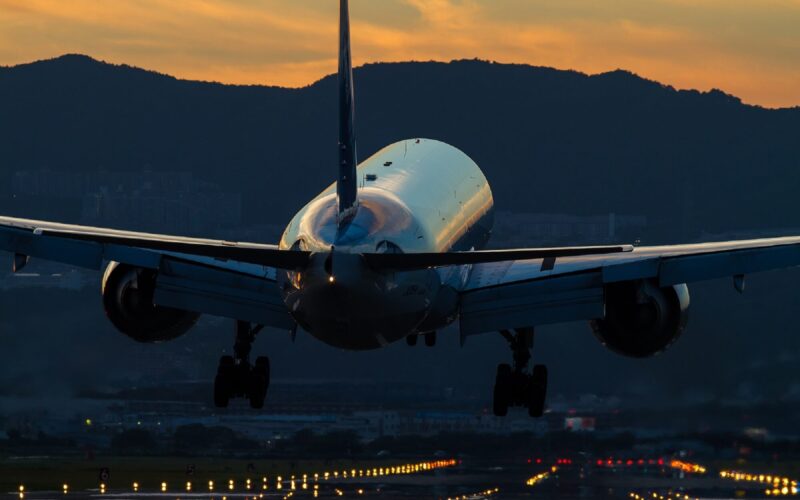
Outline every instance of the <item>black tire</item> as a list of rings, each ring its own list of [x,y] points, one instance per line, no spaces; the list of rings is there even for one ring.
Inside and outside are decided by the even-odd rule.
[[[412,347],[417,345],[418,337],[418,335],[414,334],[406,336],[406,341],[408,346]]]
[[[495,381],[493,397],[493,414],[500,417],[507,415],[511,397],[511,381],[512,373],[510,365],[506,364],[500,364],[497,368],[496,380]]]
[[[248,397],[251,409],[259,409],[263,408],[266,394],[266,385],[263,375],[253,372],[250,375],[248,383]]]
[[[435,331],[431,331],[424,334],[425,345],[428,347],[432,347],[436,345],[437,336]]]
[[[269,358],[265,356],[261,356],[256,359],[255,370],[263,376],[265,384],[264,385],[264,397],[265,399],[270,385],[271,379],[271,367]]]
[[[528,412],[531,417],[537,418],[542,416],[544,412],[546,398],[548,373],[545,365],[535,365],[531,377],[528,390]]]
[[[267,387],[269,387],[270,381],[270,363],[269,358],[265,356],[261,356],[256,359],[255,365],[255,369],[261,373],[264,377],[266,382]]]

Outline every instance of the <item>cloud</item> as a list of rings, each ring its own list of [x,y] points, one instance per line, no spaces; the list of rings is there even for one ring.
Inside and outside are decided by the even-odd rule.
[[[593,73],[623,68],[680,88],[721,88],[752,103],[773,106],[800,105],[800,38],[795,31],[800,22],[800,3],[795,0],[669,0],[596,2],[589,0],[405,0],[351,0],[355,63],[413,60],[447,60],[478,57],[491,60],[542,65]],[[74,52],[85,53],[111,62],[132,64],[182,77],[236,83],[255,83],[304,86],[335,70],[337,2],[312,0],[123,0],[100,2],[93,0],[0,0],[0,64],[13,64]]]

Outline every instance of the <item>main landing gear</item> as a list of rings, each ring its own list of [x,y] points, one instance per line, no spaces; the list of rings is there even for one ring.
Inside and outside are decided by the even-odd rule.
[[[527,407],[530,417],[541,417],[543,413],[546,395],[547,381],[547,367],[537,363],[529,374],[526,367],[531,357],[530,351],[533,345],[534,328],[521,328],[510,332],[506,330],[499,331],[509,343],[513,354],[513,370],[510,364],[502,364],[498,365],[493,398],[493,411],[496,416],[506,416],[510,406],[516,406]]]
[[[418,334],[413,334],[406,336],[407,345],[412,346],[412,347],[417,345],[417,341],[420,336],[424,338],[425,345],[428,347],[432,347],[436,345],[437,335],[437,331],[429,331]]]
[[[245,321],[237,321],[234,350],[234,356],[221,356],[214,385],[214,402],[216,407],[223,408],[227,407],[231,398],[242,397],[249,399],[250,406],[255,409],[259,409],[263,407],[270,380],[270,368],[269,357],[258,357],[254,365],[250,363],[249,357],[253,341],[263,327],[262,325],[254,325]]]

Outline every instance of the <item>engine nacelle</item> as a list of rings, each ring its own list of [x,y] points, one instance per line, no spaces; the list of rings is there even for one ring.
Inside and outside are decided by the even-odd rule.
[[[154,305],[153,301],[157,271],[150,269],[139,268],[115,262],[110,262],[103,275],[101,289],[104,310],[110,321],[118,330],[138,342],[147,343],[154,343],[172,340],[186,333],[197,321],[199,314],[171,308]]]
[[[605,287],[605,317],[591,322],[592,329],[599,340],[609,349],[625,356],[639,358],[652,356],[666,350],[684,331],[688,318],[689,297],[688,286],[681,284],[661,288],[648,279],[610,284]]]

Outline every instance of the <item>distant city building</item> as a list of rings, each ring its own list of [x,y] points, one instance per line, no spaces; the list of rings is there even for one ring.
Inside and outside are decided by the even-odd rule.
[[[54,288],[70,290],[79,290],[91,284],[97,285],[91,278],[90,273],[83,272],[71,269],[58,272],[45,273],[33,272],[29,273],[25,272],[11,273],[5,274],[0,281],[0,290],[6,290],[26,288]]]
[[[596,428],[596,417],[578,417],[570,416],[564,418],[564,429],[567,430],[577,432],[594,432]]]
[[[270,412],[261,414],[228,412],[223,414],[209,414],[196,407],[186,405],[154,404],[143,402],[134,402],[119,414],[107,414],[96,419],[96,427],[113,433],[125,428],[141,427],[156,432],[173,432],[178,427],[189,424],[230,427],[255,440],[268,441],[289,438],[299,431],[309,429],[318,434],[323,435],[335,432],[350,431],[366,442],[382,437],[423,436],[434,436],[444,432],[505,435],[522,432],[544,434],[550,429],[546,420],[532,419],[524,412],[504,420],[488,414],[454,410],[442,411],[376,410],[363,411],[317,412],[310,408],[303,412]]]
[[[15,172],[12,182],[12,206],[15,212],[31,212],[29,217],[46,215],[53,219],[53,213],[70,214],[80,225],[107,226],[142,231],[189,235],[194,234],[212,235],[217,231],[240,226],[242,221],[242,199],[239,193],[224,192],[216,185],[196,179],[191,172],[101,172],[95,173],[35,170]]]

